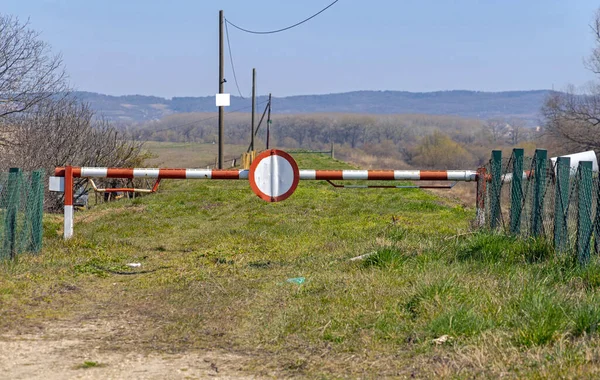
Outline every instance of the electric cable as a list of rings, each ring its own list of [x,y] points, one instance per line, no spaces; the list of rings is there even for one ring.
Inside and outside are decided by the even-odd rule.
[[[307,18],[297,23],[287,27],[275,30],[265,31],[255,31],[243,28],[236,25],[232,23],[227,19],[225,19],[226,25],[229,24],[238,29],[247,33],[256,34],[272,34],[277,33],[291,29],[304,23],[319,15],[339,1],[340,0],[336,0],[318,12]]]
[[[230,40],[228,31],[227,22],[225,22],[226,39],[227,41],[229,56],[232,69],[232,71],[234,79],[238,92],[239,96],[243,99],[245,99],[240,90],[236,74],[233,57],[232,54]]]

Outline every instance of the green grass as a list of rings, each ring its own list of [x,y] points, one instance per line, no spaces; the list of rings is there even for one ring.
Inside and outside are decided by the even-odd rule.
[[[106,367],[106,364],[93,361],[84,361],[83,363],[75,367],[75,369],[84,369],[95,368]]]
[[[218,144],[182,143],[149,141],[144,143],[144,149],[153,156],[147,160],[147,166],[152,167],[183,168],[192,168],[203,167],[209,164],[214,165],[218,152]],[[224,158],[227,159],[234,157],[238,157],[247,150],[248,146],[229,144],[224,144]],[[230,160],[225,163],[230,166]]]
[[[135,331],[122,331],[106,338],[107,348],[172,352],[196,349],[223,349],[246,354],[252,359],[244,367],[252,374],[277,373],[279,377],[300,376],[333,378],[398,376],[403,377],[593,377],[598,375],[598,324],[600,320],[600,262],[594,259],[588,267],[581,269],[571,257],[557,253],[542,240],[522,240],[490,233],[466,233],[475,211],[440,199],[422,190],[360,190],[336,189],[321,181],[303,181],[287,201],[268,205],[253,194],[246,181],[166,181],[160,193],[130,201],[115,202],[76,214],[75,238],[65,243],[61,238],[60,216],[46,217],[45,248],[40,256],[22,256],[18,262],[0,264],[0,327],[3,331],[24,329],[55,319],[67,320],[124,318],[135,323]],[[344,168],[348,165],[317,155],[297,155],[300,168]],[[432,340],[449,334],[448,343],[437,345]],[[303,284],[287,282],[287,278],[305,277]],[[142,268],[127,268],[129,262],[142,262]],[[352,262],[348,259],[368,253],[366,259]]]

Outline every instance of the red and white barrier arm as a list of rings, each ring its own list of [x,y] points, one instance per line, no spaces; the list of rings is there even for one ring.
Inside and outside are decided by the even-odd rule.
[[[299,170],[299,180],[368,180],[387,181],[400,180],[423,181],[458,181],[465,182],[476,181],[477,171],[464,170],[426,171],[414,170]],[[130,169],[112,168],[73,167],[73,177],[78,178],[143,178],[166,179],[248,179],[249,170],[223,170],[201,169],[159,169],[137,168]],[[65,177],[65,167],[55,168],[55,177]]]
[[[432,171],[408,170],[300,170],[300,180],[372,180],[383,181],[390,180],[433,181],[465,181],[467,182],[476,180],[476,171],[460,170]]]
[[[55,177],[50,177],[50,191],[65,191],[64,218],[64,236],[66,240],[73,236],[73,178],[118,178],[125,179],[140,178],[157,179],[156,184],[150,192],[156,191],[160,179],[198,179],[249,180],[250,170],[177,169],[124,168],[72,167],[68,166],[55,168]],[[270,168],[271,163],[260,170],[258,177],[254,178],[254,186],[253,190],[259,194],[264,191],[271,192],[281,190],[272,184],[293,185],[284,196],[278,193],[262,197],[273,202],[284,199],[292,193],[298,180],[325,180],[337,187],[331,180],[365,180],[388,181],[400,180],[419,181],[475,181],[477,177],[476,171],[462,170],[436,171],[404,170],[298,170],[289,178],[280,173],[273,176],[272,171],[277,169],[278,161],[272,161],[276,164]],[[126,191],[134,191],[138,189],[100,189],[105,192]],[[268,183],[274,188],[268,188]]]
[[[166,179],[248,179],[248,170],[222,170],[200,169],[167,169],[145,168],[111,168],[89,167],[73,167],[73,177],[78,178],[120,178],[124,179],[141,178]],[[55,176],[60,177],[65,177],[65,167],[57,167],[55,170]]]

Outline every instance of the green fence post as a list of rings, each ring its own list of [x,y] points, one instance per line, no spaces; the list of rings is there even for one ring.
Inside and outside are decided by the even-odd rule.
[[[6,207],[3,248],[3,256],[12,259],[16,257],[17,246],[16,241],[17,218],[19,205],[20,187],[21,172],[19,168],[11,168],[9,172],[7,187]]]
[[[521,216],[523,201],[522,181],[523,175],[523,160],[524,150],[516,147],[513,151],[513,168],[511,190],[510,224],[510,233],[517,236],[520,232],[521,222]]]
[[[580,264],[585,264],[589,261],[590,255],[590,248],[592,228],[591,212],[592,200],[592,161],[580,161],[577,174],[578,186],[578,202],[577,231],[577,239],[576,248],[578,260]]]
[[[43,209],[44,189],[43,178],[44,170],[37,170],[31,173],[31,186],[29,196],[29,212],[27,216],[30,221],[31,227],[29,240],[27,248],[27,251],[39,253],[42,247],[43,229]]]
[[[531,216],[531,229],[530,234],[533,236],[540,236],[543,232],[543,212],[545,188],[546,176],[547,154],[547,150],[536,149],[534,158],[535,162],[534,173],[533,172],[534,181]]]
[[[567,227],[569,199],[570,169],[570,157],[558,157],[556,164],[555,206],[554,215],[554,246],[557,251],[564,251],[567,247],[568,236]]]
[[[596,212],[594,222],[594,250],[596,254],[600,254],[600,178],[597,179],[598,185],[596,189]]]
[[[498,227],[500,223],[500,217],[501,209],[500,203],[501,189],[502,155],[502,151],[498,150],[492,150],[491,171],[491,184],[490,189],[491,193],[490,202],[490,228],[494,229]]]

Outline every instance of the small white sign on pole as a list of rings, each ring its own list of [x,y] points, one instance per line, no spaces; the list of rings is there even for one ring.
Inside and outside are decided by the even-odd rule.
[[[216,105],[217,107],[222,106],[230,106],[230,94],[226,93],[221,93],[223,94],[216,94]]]
[[[64,177],[49,176],[49,190],[51,191],[60,192],[64,192]]]

